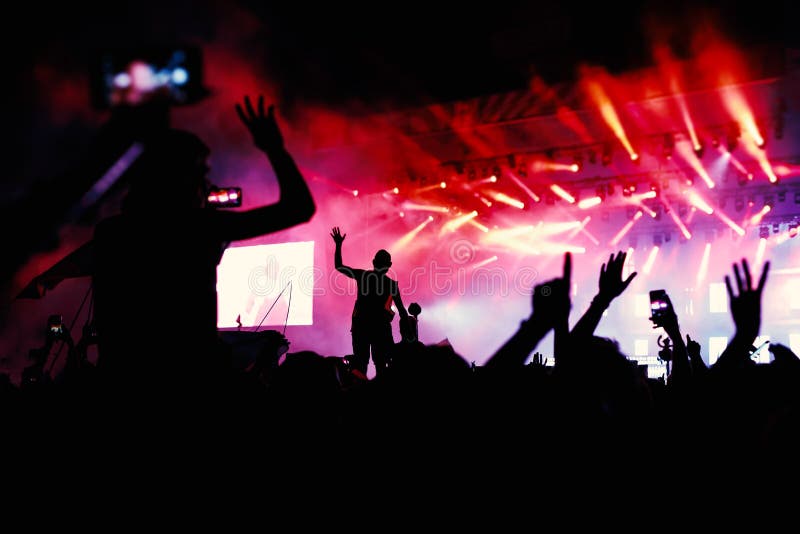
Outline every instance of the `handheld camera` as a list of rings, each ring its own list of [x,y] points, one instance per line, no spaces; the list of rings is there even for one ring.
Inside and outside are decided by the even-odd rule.
[[[94,106],[101,109],[123,106],[139,106],[157,102],[170,105],[180,105],[193,103],[204,97],[209,92],[203,87],[202,60],[200,50],[194,47],[184,46],[175,46],[132,50],[124,49],[106,50],[96,55],[91,71],[91,95]]]
[[[238,187],[222,188],[212,186],[209,190],[207,196],[207,206],[215,208],[231,208],[240,207],[242,204],[242,189]]]
[[[664,318],[674,313],[670,299],[665,290],[661,289],[656,290],[651,290],[649,293],[650,298],[651,316],[650,318],[656,326],[660,326]]]
[[[49,316],[48,321],[48,335],[52,338],[58,339],[64,334],[63,321],[63,317],[59,314],[54,314]]]

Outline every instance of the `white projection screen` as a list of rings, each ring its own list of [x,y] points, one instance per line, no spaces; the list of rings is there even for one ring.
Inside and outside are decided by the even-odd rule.
[[[314,241],[306,241],[227,248],[217,270],[218,328],[238,328],[237,317],[243,327],[287,325],[311,325],[313,321],[313,277]]]

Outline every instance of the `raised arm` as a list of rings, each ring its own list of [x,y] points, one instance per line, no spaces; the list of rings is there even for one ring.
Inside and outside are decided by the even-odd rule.
[[[556,329],[556,351],[564,348],[558,343],[563,343],[564,331],[567,327],[570,306],[569,291],[571,275],[571,255],[567,252],[564,259],[563,274],[561,278],[557,278],[536,286],[532,293],[532,315],[526,320],[522,321],[518,330],[485,364],[485,368],[500,369],[515,369],[524,366],[525,362],[541,340],[552,329]]]
[[[335,247],[334,262],[336,270],[345,275],[351,278],[355,278],[354,269],[343,264],[342,257],[342,244],[347,234],[342,234],[338,226],[332,229],[331,236],[335,243]]]
[[[749,349],[753,344],[760,331],[761,313],[761,297],[771,263],[766,262],[757,286],[753,288],[753,282],[747,261],[742,259],[742,268],[744,275],[743,281],[737,264],[733,265],[738,295],[734,292],[729,276],[725,275],[725,281],[729,297],[731,314],[736,327],[736,331],[728,346],[713,367],[715,368],[736,367],[752,363],[749,357]]]
[[[242,240],[282,230],[309,221],[314,214],[316,209],[311,193],[293,158],[285,148],[283,137],[274,116],[274,106],[270,105],[265,114],[263,96],[259,96],[257,110],[254,109],[249,97],[245,97],[243,106],[236,103],[236,111],[239,117],[252,135],[255,145],[266,154],[274,171],[280,189],[280,197],[277,203],[242,212],[221,212],[217,214],[221,230],[221,238],[226,241]]]
[[[593,335],[602,317],[603,312],[609,307],[611,302],[623,292],[635,277],[637,273],[633,273],[623,280],[622,273],[627,253],[620,251],[617,255],[611,254],[608,263],[602,265],[599,278],[599,291],[592,301],[589,308],[572,329],[571,336],[576,339],[587,339]]]

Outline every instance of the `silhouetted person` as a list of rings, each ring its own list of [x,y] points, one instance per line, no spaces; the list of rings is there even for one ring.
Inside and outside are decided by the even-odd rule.
[[[285,146],[271,106],[265,113],[263,97],[259,98],[257,110],[246,96],[243,105],[236,104],[236,111],[253,136],[255,144],[269,159],[281,190],[278,203],[238,212],[216,210],[204,205],[209,184],[207,178],[209,149],[197,136],[185,131],[167,129],[156,134],[145,146],[145,151],[132,168],[133,178],[121,213],[97,224],[94,236],[92,269],[98,342],[98,368],[105,377],[128,383],[132,380],[172,388],[183,385],[197,385],[221,378],[216,374],[223,370],[217,358],[217,317],[216,270],[224,249],[230,241],[247,239],[277,231],[308,221],[315,212],[314,202],[302,175]]]
[[[353,311],[351,326],[353,352],[352,367],[366,375],[371,352],[377,375],[382,373],[388,367],[390,354],[394,343],[391,326],[391,322],[394,316],[391,306],[393,301],[403,321],[408,319],[408,314],[402,302],[397,282],[385,275],[392,264],[390,253],[382,249],[377,251],[372,261],[374,270],[355,269],[342,263],[342,244],[347,234],[341,234],[339,227],[333,227],[331,235],[336,245],[335,256],[335,269],[356,281],[358,293]]]

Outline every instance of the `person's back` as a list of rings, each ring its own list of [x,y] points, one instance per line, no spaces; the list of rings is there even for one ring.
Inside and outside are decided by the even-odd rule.
[[[153,137],[139,161],[134,164],[131,187],[120,214],[105,220],[97,225],[92,245],[95,318],[98,334],[98,367],[112,383],[146,383],[170,388],[213,380],[223,362],[218,360],[216,269],[226,245],[231,241],[255,237],[308,221],[315,210],[310,193],[292,158],[285,149],[271,108],[265,114],[262,99],[256,112],[246,97],[246,112],[237,106],[240,117],[252,133],[257,146],[269,157],[281,191],[280,202],[245,211],[232,212],[205,207],[209,149],[193,134],[177,130],[166,130]]]
[[[191,210],[176,216],[155,213],[117,216],[100,223],[95,230],[95,271],[94,282],[96,323],[99,333],[100,368],[111,372],[118,370],[123,373],[139,368],[146,372],[180,373],[183,368],[200,364],[201,354],[214,347],[216,342],[216,267],[223,249],[223,242],[213,233],[213,215],[202,210]]]
[[[391,322],[395,313],[391,309],[394,295],[398,294],[398,286],[396,281],[388,277],[385,272],[377,270],[364,270],[354,269],[358,289],[358,293],[353,313],[353,323],[367,324]]]
[[[394,342],[392,334],[391,324],[394,314],[391,308],[393,302],[402,318],[407,318],[408,314],[402,302],[397,282],[385,275],[392,264],[391,257],[388,251],[382,249],[376,252],[372,262],[374,270],[355,269],[344,264],[342,258],[342,244],[346,236],[340,232],[339,228],[335,227],[331,234],[336,246],[334,261],[337,271],[355,280],[357,284],[358,292],[352,318],[351,329],[353,348],[353,367],[366,376],[371,351],[377,374],[381,374],[389,364],[390,353]]]

